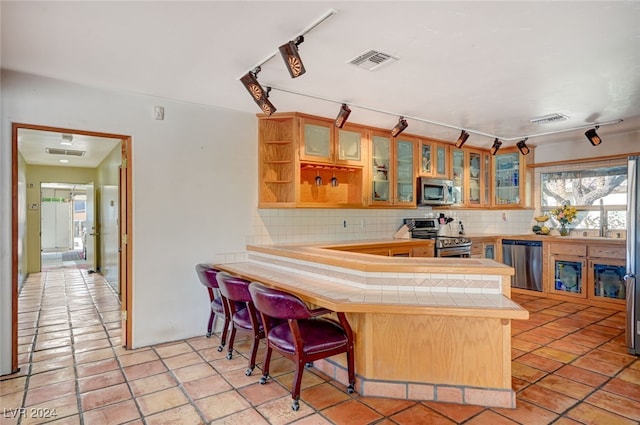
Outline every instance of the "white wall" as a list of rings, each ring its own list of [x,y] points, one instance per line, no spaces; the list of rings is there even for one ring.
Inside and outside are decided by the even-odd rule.
[[[9,71],[2,71],[2,110],[0,156],[2,160],[2,252],[0,296],[2,305],[1,373],[9,373],[10,354],[11,216],[11,192],[11,122],[17,122],[128,135],[132,135],[133,197],[133,292],[134,314],[133,343],[136,347],[203,334],[208,316],[205,292],[195,278],[194,266],[198,262],[213,262],[217,253],[243,251],[257,201],[257,126],[255,115],[121,92],[103,90]],[[154,105],[165,106],[165,121],[153,120]],[[239,94],[244,89],[238,84]]]
[[[540,164],[560,161],[603,157],[606,156],[640,152],[640,131],[633,132],[622,134],[607,134],[607,128],[613,130],[615,125],[608,127],[603,127],[598,130],[598,134],[601,135],[603,141],[601,145],[597,146],[592,146],[582,132],[578,131],[567,135],[567,140],[559,143],[549,144],[536,147],[535,152],[535,162]]]

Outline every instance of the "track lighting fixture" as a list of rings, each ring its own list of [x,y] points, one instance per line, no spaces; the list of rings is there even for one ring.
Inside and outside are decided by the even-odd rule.
[[[261,67],[257,67],[253,70],[242,76],[240,80],[252,97],[256,103],[267,116],[272,115],[276,110],[273,104],[268,100],[270,88],[264,89],[259,83],[257,79],[257,74],[261,71]]]
[[[346,122],[351,112],[351,110],[348,106],[347,104],[343,103],[341,106],[339,113],[336,118],[335,121],[335,126],[338,128],[342,128]]]
[[[291,77],[292,78],[298,77],[306,72],[305,68],[302,62],[298,51],[298,47],[304,40],[304,36],[299,36],[294,40],[289,42],[279,47],[279,50],[284,60]]]
[[[459,137],[455,143],[455,147],[457,148],[461,148],[470,136],[465,130],[461,130],[461,133]]]
[[[498,138],[495,138],[495,139],[491,148],[490,149],[490,153],[491,155],[495,155],[501,147],[502,143]]]
[[[391,130],[391,135],[392,137],[396,137],[405,130],[408,126],[407,122],[402,115],[395,127]]]
[[[595,128],[587,130],[585,133],[585,135],[593,146],[597,146],[601,144],[602,140],[598,134],[596,132],[597,129],[599,129],[599,126],[596,126]]]
[[[526,155],[530,153],[530,149],[526,144],[526,140],[527,142],[528,138],[526,138],[522,140],[518,142],[517,142],[516,146],[517,146],[519,150],[522,155]]]

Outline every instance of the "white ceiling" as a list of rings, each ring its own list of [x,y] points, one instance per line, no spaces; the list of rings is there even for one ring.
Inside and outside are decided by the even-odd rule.
[[[28,165],[48,165],[74,167],[97,168],[102,161],[121,141],[117,139],[65,133],[19,128],[18,133],[18,149]],[[83,152],[82,156],[57,153],[61,151],[70,151]],[[49,153],[47,149],[54,149],[53,153]]]
[[[621,119],[623,123],[604,126],[598,130],[606,145],[606,135],[640,130],[640,1],[584,2],[503,1],[443,2],[414,1],[322,2],[284,1],[110,2],[2,1],[2,67],[94,86],[258,113],[259,109],[238,79],[277,50],[278,46],[292,40],[332,8],[338,12],[307,34],[299,49],[307,73],[291,80],[279,54],[263,65],[258,78],[262,85],[274,87],[270,99],[280,112],[295,111],[330,117],[337,115],[338,104],[281,91],[276,88],[352,104],[350,121],[391,129],[400,115],[408,116],[408,132],[455,141],[462,127],[473,133],[467,145],[489,147],[495,135],[503,140],[506,146],[523,137]],[[346,63],[372,48],[399,58],[396,62],[371,72]],[[530,137],[529,144],[540,144],[584,137],[584,129],[541,137]],[[568,121],[543,125],[530,124],[530,118],[557,112],[571,117]],[[454,127],[426,124],[421,119]]]

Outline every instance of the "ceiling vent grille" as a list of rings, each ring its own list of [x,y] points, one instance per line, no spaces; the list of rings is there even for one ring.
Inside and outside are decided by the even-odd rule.
[[[85,151],[77,150],[73,150],[54,148],[46,148],[46,152],[49,154],[54,155],[58,155],[73,156],[80,157],[84,156],[86,152]]]
[[[378,69],[384,65],[394,62],[398,59],[386,53],[374,50],[369,50],[348,61],[348,63],[367,70],[372,71]]]
[[[563,114],[557,113],[555,113],[542,116],[541,116],[530,119],[530,122],[534,124],[544,124],[551,123],[568,120],[570,118],[569,117]]]

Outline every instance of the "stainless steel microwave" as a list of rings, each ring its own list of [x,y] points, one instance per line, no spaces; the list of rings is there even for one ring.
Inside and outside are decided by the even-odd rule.
[[[453,180],[431,178],[427,177],[419,177],[417,183],[417,195],[418,205],[453,205]]]

